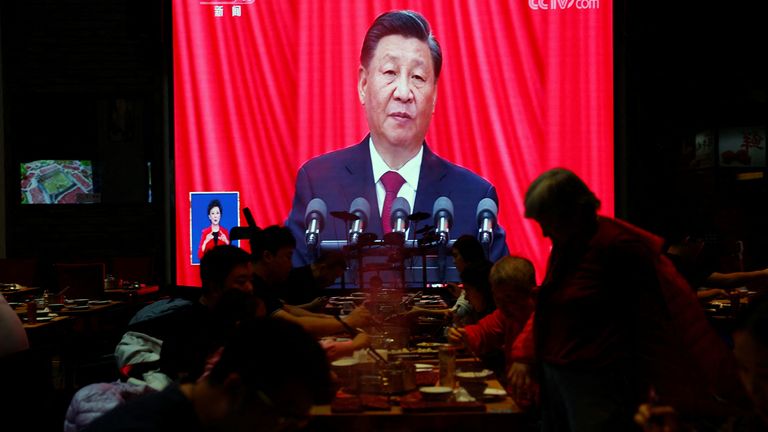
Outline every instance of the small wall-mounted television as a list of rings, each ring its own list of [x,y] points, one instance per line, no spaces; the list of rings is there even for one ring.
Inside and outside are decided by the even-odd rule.
[[[92,160],[54,160],[42,159],[20,163],[20,182],[21,204],[82,204],[100,202],[99,195],[94,193],[93,182],[93,173]]]

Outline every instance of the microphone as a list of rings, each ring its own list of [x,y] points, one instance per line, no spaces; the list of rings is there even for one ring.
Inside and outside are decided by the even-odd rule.
[[[320,232],[322,231],[327,215],[327,207],[325,202],[320,198],[314,198],[308,203],[305,214],[305,224],[307,227],[305,234],[305,238],[308,248],[313,248],[317,246]]]
[[[352,201],[349,211],[350,214],[357,216],[357,219],[353,221],[349,233],[349,240],[350,244],[355,245],[358,243],[360,235],[363,233],[366,227],[370,213],[370,204],[366,198],[362,197],[359,197]]]
[[[437,235],[439,236],[438,243],[442,245],[447,245],[448,241],[450,238],[450,228],[451,228],[454,211],[454,207],[452,201],[447,196],[440,196],[435,202],[433,208],[433,214],[435,219],[436,231]]]
[[[495,201],[490,198],[483,198],[478,204],[476,212],[478,227],[478,240],[484,245],[490,245],[493,241],[493,232],[494,226],[497,220],[498,207]]]
[[[246,207],[242,209],[248,226],[254,228],[258,230],[258,226],[257,226],[254,218],[251,211],[248,207]]]
[[[410,214],[410,206],[407,200],[402,197],[398,197],[393,202],[390,217],[392,232],[399,232],[404,234],[408,227],[408,217]]]

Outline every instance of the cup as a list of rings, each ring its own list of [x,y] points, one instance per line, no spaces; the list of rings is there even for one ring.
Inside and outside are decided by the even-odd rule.
[[[357,391],[357,370],[358,360],[351,357],[346,357],[335,360],[331,364],[331,368],[337,377],[341,388],[351,392]]]

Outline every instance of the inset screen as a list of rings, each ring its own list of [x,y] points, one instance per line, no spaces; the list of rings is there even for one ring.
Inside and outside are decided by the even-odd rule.
[[[20,164],[20,178],[21,204],[78,204],[95,202],[95,196],[93,192],[93,168],[90,160],[36,160]]]

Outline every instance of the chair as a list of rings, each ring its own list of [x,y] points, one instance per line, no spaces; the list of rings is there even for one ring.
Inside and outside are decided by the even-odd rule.
[[[54,276],[56,285],[59,292],[66,289],[65,294],[67,298],[82,298],[95,299],[103,297],[104,290],[105,267],[104,263],[56,263],[54,266]]]
[[[0,282],[7,283],[16,283],[24,286],[35,287],[40,286],[40,281],[38,275],[38,263],[36,258],[4,258],[0,260]]]
[[[136,281],[143,283],[150,283],[155,282],[154,269],[152,258],[148,256],[142,256],[138,257],[116,257],[111,260],[111,274],[119,280]]]

